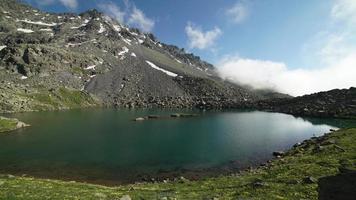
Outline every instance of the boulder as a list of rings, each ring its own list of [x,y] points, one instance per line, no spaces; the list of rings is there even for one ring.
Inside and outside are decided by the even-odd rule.
[[[146,119],[142,117],[137,117],[139,118],[134,119],[134,121],[142,121],[146,120]]]
[[[303,182],[307,184],[311,184],[316,183],[319,181],[315,178],[310,176],[311,177],[307,177],[303,179]]]
[[[23,122],[18,121],[20,122],[17,122],[16,129],[25,128],[26,127],[28,127],[31,126]]]
[[[281,151],[275,151],[274,153],[273,151],[273,156],[278,157],[284,156],[285,154],[285,152]]]

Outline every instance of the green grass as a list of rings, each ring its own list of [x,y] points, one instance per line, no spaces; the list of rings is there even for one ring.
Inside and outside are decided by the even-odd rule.
[[[16,128],[17,124],[17,120],[13,119],[4,118],[0,117],[0,133],[9,131],[17,129]]]
[[[302,145],[292,149],[282,158],[274,160],[267,166],[242,172],[231,176],[223,176],[216,178],[208,178],[204,180],[196,181],[181,180],[181,181],[165,183],[146,183],[113,187],[108,187],[79,183],[21,177],[16,177],[4,175],[0,177],[0,199],[22,199],[26,200],[39,199],[120,199],[123,195],[128,195],[133,199],[214,199],[212,198],[224,199],[318,199],[317,183],[309,183],[305,182],[305,178],[310,177],[317,179],[338,174],[340,168],[356,169],[356,129],[347,129],[338,131],[327,135],[319,141],[315,138],[303,143]],[[318,144],[323,147],[318,149]]]
[[[93,98],[88,94],[77,90],[62,87],[52,92],[45,90],[44,90],[32,95],[31,98],[35,100],[35,110],[49,110],[68,109],[84,107],[93,106],[97,105],[97,104]]]

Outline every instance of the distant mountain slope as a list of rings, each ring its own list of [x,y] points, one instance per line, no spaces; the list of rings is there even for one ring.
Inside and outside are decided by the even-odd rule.
[[[252,107],[267,110],[303,116],[325,117],[351,118],[356,119],[356,88],[352,88],[348,89],[339,90],[337,89],[325,92],[321,92],[309,95],[294,98],[286,99],[273,99],[262,101],[252,105]]]
[[[0,100],[0,111],[4,112],[57,109],[97,105],[102,104],[129,107],[148,107],[152,106],[165,107],[187,107],[218,108],[239,107],[245,103],[267,98],[268,95],[255,92],[249,89],[221,80],[216,74],[213,66],[197,57],[173,45],[167,45],[158,41],[153,34],[141,32],[137,29],[127,27],[117,22],[95,10],[91,10],[78,15],[69,13],[65,14],[56,14],[43,12],[13,0],[2,0],[0,7],[0,79],[2,83],[0,87],[0,94],[4,96]]]

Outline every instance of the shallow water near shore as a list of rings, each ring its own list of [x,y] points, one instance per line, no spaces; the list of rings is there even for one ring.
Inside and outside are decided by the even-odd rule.
[[[25,174],[37,177],[51,178],[109,184],[126,183],[145,180],[154,177],[170,178],[174,176],[182,176],[200,177],[224,171],[229,172],[253,165],[262,163],[272,158],[272,151],[286,150],[296,143],[314,136],[319,136],[336,128],[355,127],[356,122],[345,120],[309,118],[305,119],[284,114],[253,111],[209,111],[205,112],[197,111],[165,110],[142,110],[91,109],[93,110],[77,110],[54,112],[26,113],[9,115],[32,125],[30,128],[15,131],[0,136],[0,173],[8,173],[20,175]],[[170,114],[178,112],[199,114],[190,118],[169,118]],[[133,119],[150,115],[168,116],[165,118],[134,122]]]

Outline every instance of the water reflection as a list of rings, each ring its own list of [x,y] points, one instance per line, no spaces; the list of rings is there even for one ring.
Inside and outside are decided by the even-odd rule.
[[[181,170],[199,170],[223,166],[232,162],[237,164],[237,168],[264,161],[271,158],[271,152],[286,149],[298,142],[316,135],[320,135],[336,127],[355,126],[355,122],[344,120],[318,119],[304,119],[277,113],[232,111],[228,112],[202,112],[196,111],[200,116],[195,118],[183,119],[170,119],[146,121],[138,123],[131,120],[137,117],[151,114],[160,115],[167,115],[177,111],[167,110],[124,110],[100,109],[96,110],[76,110],[72,111],[16,114],[13,116],[33,125],[30,128],[0,136],[0,172],[24,173],[47,177],[90,180],[104,179],[113,181],[136,178],[140,175]]]

